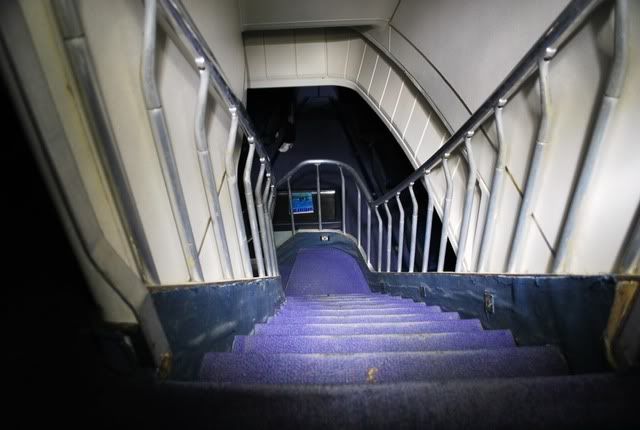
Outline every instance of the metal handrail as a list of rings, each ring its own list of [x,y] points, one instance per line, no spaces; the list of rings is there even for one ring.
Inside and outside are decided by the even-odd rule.
[[[253,276],[247,238],[237,182],[238,178],[238,166],[233,163],[238,127],[244,132],[251,156],[247,159],[243,173],[243,181],[258,275],[274,276],[278,274],[271,220],[273,202],[269,195],[270,185],[275,181],[268,155],[258,138],[254,127],[242,102],[234,94],[224,76],[220,65],[184,6],[180,0],[145,0],[145,29],[142,68],[142,85],[147,106],[150,110],[151,123],[162,166],[185,256],[192,280],[203,281],[198,252],[192,245],[192,232],[187,213],[175,160],[169,144],[169,137],[155,81],[155,28],[157,20],[180,49],[185,58],[200,75],[200,80],[196,108],[195,136],[200,170],[207,200],[213,233],[224,279]],[[231,121],[225,152],[225,166],[236,237],[240,248],[241,270],[233,269],[218,196],[219,191],[210,159],[204,118],[206,114],[208,94],[218,98],[227,106]],[[253,156],[257,151],[260,162],[260,172],[253,193],[251,184]]]
[[[292,204],[292,199],[291,183],[294,176],[299,172],[305,168],[315,168],[316,174],[316,188],[318,207],[318,229],[323,230],[322,214],[320,205],[321,183],[320,166],[332,166],[339,172],[341,184],[341,197],[342,205],[341,209],[342,225],[341,233],[347,236],[351,236],[356,244],[358,249],[364,254],[368,266],[372,269],[371,262],[371,203],[373,199],[372,195],[363,179],[357,171],[347,164],[338,160],[322,159],[311,159],[300,162],[286,173],[274,186],[275,189],[286,188],[289,201],[289,208],[291,220],[291,230],[293,235],[300,231],[296,227]],[[354,237],[348,232],[346,219],[346,197],[345,172],[353,178],[356,188],[358,205],[357,210],[357,222],[356,227],[357,231]],[[364,196],[365,203],[367,206],[367,245],[365,250],[361,240],[362,210],[361,212],[362,196]],[[379,240],[379,247],[382,245]]]
[[[559,46],[602,0],[573,0],[560,14],[486,101],[474,113],[430,158],[394,188],[374,200],[359,175],[350,167],[339,161],[318,159],[303,161],[290,170],[276,185],[287,184],[290,191],[291,177],[306,166],[316,166],[318,197],[320,192],[320,165],[333,165],[340,170],[343,192],[343,232],[346,233],[344,206],[344,183],[343,170],[348,171],[364,194],[368,211],[374,210],[378,219],[378,271],[382,270],[382,222],[379,211],[381,205],[386,215],[386,271],[391,271],[391,241],[394,222],[388,203],[393,200],[397,202],[398,230],[397,271],[402,271],[403,258],[405,211],[399,195],[408,189],[413,205],[408,272],[414,271],[416,244],[417,203],[413,190],[414,183],[422,180],[429,197],[423,251],[422,272],[427,271],[434,203],[434,194],[427,177],[436,166],[442,165],[446,182],[442,219],[443,228],[440,234],[437,267],[438,272],[444,271],[449,226],[453,197],[453,180],[448,161],[454,151],[464,146],[466,159],[470,172],[467,180],[461,225],[459,233],[458,252],[455,270],[460,271],[464,266],[464,256],[470,233],[471,214],[477,179],[477,170],[471,146],[471,140],[478,128],[495,115],[499,145],[494,177],[485,225],[495,221],[507,150],[503,141],[502,110],[509,99],[534,72],[538,72],[541,98],[541,113],[538,131],[537,147],[543,148],[549,137],[551,107],[548,88],[548,67]],[[538,161],[543,150],[539,148],[530,168],[523,203],[521,207],[509,262],[510,271],[515,268],[525,223],[537,194],[536,185],[539,179]],[[483,229],[479,227],[474,238],[474,254],[480,254],[479,258],[472,260],[467,270],[475,268],[476,260],[481,268],[486,265],[493,227]],[[358,207],[358,247],[360,247],[360,207]],[[322,220],[320,214],[318,227],[322,230]],[[369,239],[366,247],[370,249]]]
[[[299,163],[287,172],[280,180],[276,182],[276,188],[279,188],[292,178],[296,173],[305,167],[310,166],[317,166],[325,164],[328,165],[332,165],[338,168],[342,168],[354,178],[364,194],[366,201],[370,204],[373,199],[372,195],[368,189],[364,180],[359,174],[359,173],[346,163],[337,160],[325,159],[308,159],[310,160],[305,160]]]
[[[537,69],[539,59],[547,56],[549,48],[556,48],[571,34],[574,29],[582,23],[594,8],[605,0],[573,0],[562,12],[502,82],[486,100],[458,130],[433,155],[395,187],[374,201],[372,205],[378,205],[393,198],[398,193],[408,187],[410,183],[419,181],[426,172],[436,166],[445,156],[450,154],[462,144],[467,132],[476,130],[493,114],[494,110],[500,103],[501,99],[508,99],[526,80]]]
[[[271,165],[269,156],[259,139],[258,134],[246,110],[242,101],[237,98],[222,73],[218,62],[207,43],[190,16],[181,0],[159,0],[160,12],[161,10],[167,20],[160,23],[168,26],[178,36],[179,40],[192,55],[191,64],[197,71],[196,59],[203,58],[207,69],[210,73],[210,88],[219,96],[229,109],[235,108],[240,128],[244,131],[247,138],[253,138],[255,149],[260,158],[264,158],[266,162],[266,173],[271,174]],[[276,178],[272,175],[272,179]]]

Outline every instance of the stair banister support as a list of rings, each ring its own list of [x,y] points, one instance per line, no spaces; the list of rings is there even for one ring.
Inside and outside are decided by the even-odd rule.
[[[361,246],[361,204],[362,206],[361,198],[361,194],[359,186],[356,183],[357,197],[357,242],[359,249]]]
[[[504,181],[504,174],[508,153],[508,149],[504,140],[503,109],[507,102],[507,98],[501,98],[494,112],[497,140],[497,155],[492,182],[489,202],[485,222],[485,226],[480,248],[478,261],[477,270],[481,272],[488,270],[488,262],[493,242],[499,205],[500,206],[502,192]]]
[[[552,269],[552,273],[565,273],[571,269],[571,259],[574,254],[572,250],[576,246],[575,241],[579,236],[578,231],[578,221],[583,211],[583,205],[596,171],[596,165],[602,152],[608,127],[617,105],[625,78],[628,61],[628,0],[618,0],[615,5],[614,52],[613,63],[608,78],[607,87],[602,98],[597,118],[580,172],[578,181],[572,197],[566,219],[562,228]]]
[[[470,223],[477,177],[477,170],[471,146],[471,139],[474,135],[474,131],[468,131],[465,136],[464,142],[467,161],[469,172],[466,188],[462,220],[459,234],[458,249],[458,253],[456,261],[455,272],[461,271],[464,263],[464,257],[470,229]]]
[[[411,227],[410,244],[409,271],[410,273],[414,272],[415,259],[416,243],[417,228],[418,212],[418,203],[413,189],[414,183],[412,182],[409,186],[409,192],[411,197],[412,203],[412,220]]]
[[[287,178],[288,198],[289,202],[289,206],[291,223],[291,228],[292,236],[295,235],[295,224],[293,208],[292,199],[292,194],[291,189],[290,178]]]
[[[431,172],[430,168],[425,173],[424,179],[423,179],[425,187],[427,191],[428,198],[427,213],[425,231],[423,247],[423,258],[422,263],[421,272],[425,273],[428,272],[428,263],[429,259],[431,238],[434,207],[434,193],[432,192],[429,180],[429,176]]]
[[[367,257],[367,262],[370,267],[371,265],[371,253],[370,255],[371,249],[371,208],[369,204],[367,202],[367,247],[366,251]]]
[[[538,191],[538,187],[544,151],[549,141],[550,135],[550,114],[551,106],[550,91],[548,79],[549,64],[556,52],[556,48],[547,48],[545,55],[539,59],[538,63],[539,83],[541,114],[537,138],[527,180],[523,198],[519,213],[507,266],[507,272],[514,273],[518,271],[518,267],[523,249]]]
[[[392,231],[392,216],[389,210],[388,205],[388,201],[384,201],[384,206],[387,218],[387,230],[386,253],[386,272],[390,272],[391,266],[391,253]]]
[[[442,166],[444,171],[446,182],[446,188],[442,222],[442,229],[440,241],[439,253],[437,269],[438,272],[442,272],[444,268],[444,264],[445,260],[449,221],[453,194],[453,182],[450,170],[448,164],[449,153],[446,153],[442,159]]]
[[[260,231],[258,226],[257,213],[252,190],[251,173],[255,151],[254,137],[248,137],[249,148],[243,175],[243,179],[245,199],[249,220],[256,263],[258,270],[258,274],[261,278],[265,276],[265,270],[262,249],[262,243],[260,235]]]
[[[267,276],[272,276],[271,269],[272,265],[270,259],[269,244],[267,238],[265,214],[263,209],[262,188],[265,172],[265,158],[261,157],[259,161],[260,163],[260,167],[254,191],[254,196],[256,204],[256,211],[259,223],[261,240],[264,259],[264,263]]]
[[[342,228],[343,234],[347,235],[346,222],[346,200],[345,185],[345,181],[343,171],[341,167],[339,167],[339,171],[341,180],[341,201],[342,223]]]
[[[267,223],[268,227],[267,231],[269,235],[270,247],[271,252],[272,256],[272,271],[275,277],[279,274],[277,260],[277,256],[275,244],[275,239],[273,225],[273,213],[275,209],[276,197],[276,192],[275,185],[272,183],[269,188],[269,191],[267,199],[267,203],[265,207],[267,211]]]
[[[400,197],[400,191],[396,195],[396,201],[398,206],[399,214],[399,230],[398,241],[397,264],[397,272],[402,272],[402,263],[404,240],[404,234],[405,214],[403,206]]]
[[[210,156],[205,122],[207,106],[209,73],[202,58],[197,58],[196,62],[199,68],[200,84],[198,89],[194,123],[196,148],[201,176],[212,226],[212,238],[218,253],[223,278],[229,280],[234,276],[226,233],[224,228],[217,186]]]
[[[253,273],[250,256],[248,242],[238,187],[237,166],[234,162],[234,154],[237,140],[238,118],[236,107],[230,107],[229,111],[231,115],[231,121],[225,154],[225,163],[227,179],[226,181],[230,196],[236,234],[240,249],[242,261],[242,265],[245,277],[252,277]]]
[[[156,82],[155,69],[156,33],[156,15],[157,5],[156,0],[146,0],[145,9],[142,59],[141,66],[141,77],[144,100],[163,177],[176,227],[186,264],[190,280],[196,282],[202,282],[204,278],[198,254],[198,248],[195,240],[179,175],[168,128]]]
[[[379,211],[379,205],[375,205],[375,211],[378,223],[378,238],[377,261],[377,271],[380,272],[382,271],[382,244],[383,226],[381,217]]]
[[[275,268],[272,237],[272,222],[269,216],[268,205],[268,197],[271,186],[272,179],[270,173],[265,173],[265,179],[266,177],[264,188],[262,191],[261,200],[262,204],[261,208],[263,212],[265,231],[265,252],[268,256],[268,263],[270,276],[275,276],[274,266]]]
[[[320,169],[319,171],[320,163],[316,164],[316,176],[317,194],[318,216],[318,224],[319,230],[323,230],[322,219],[321,197],[320,175]]]

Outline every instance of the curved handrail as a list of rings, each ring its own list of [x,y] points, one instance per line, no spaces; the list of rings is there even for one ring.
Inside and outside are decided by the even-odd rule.
[[[534,45],[525,55],[502,82],[487,99],[457,131],[426,161],[395,187],[374,201],[372,205],[378,205],[393,198],[399,192],[403,191],[410,183],[419,181],[426,172],[436,166],[444,156],[451,154],[462,143],[468,131],[474,131],[488,119],[502,100],[509,98],[532,73],[536,70],[539,59],[548,55],[548,50],[558,46],[568,37],[572,30],[576,28],[602,0],[572,0]]]
[[[373,198],[364,181],[357,171],[356,171],[349,165],[343,162],[337,160],[323,159],[308,159],[310,160],[305,160],[299,163],[285,174],[276,184],[276,188],[279,188],[292,178],[293,175],[305,167],[323,165],[332,165],[345,170],[355,179],[358,186],[364,194],[365,197],[368,204],[371,205]]]
[[[270,159],[264,147],[260,141],[256,130],[242,101],[238,99],[231,89],[222,73],[221,69],[217,60],[186,9],[180,0],[160,0],[160,5],[168,24],[174,31],[177,36],[184,45],[193,55],[192,67],[197,68],[195,62],[197,58],[203,58],[207,69],[210,73],[210,86],[218,93],[229,109],[235,108],[237,113],[239,125],[244,131],[248,140],[253,142],[260,158],[264,158],[266,162],[266,172],[271,174],[271,164]]]

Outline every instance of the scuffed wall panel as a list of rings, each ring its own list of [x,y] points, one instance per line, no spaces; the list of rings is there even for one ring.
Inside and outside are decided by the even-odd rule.
[[[270,34],[269,43],[265,43],[266,68],[268,78],[291,78],[297,76],[296,46],[293,31],[278,31]]]
[[[378,55],[375,50],[368,46],[367,46],[362,60],[358,74],[356,79],[356,83],[360,86],[363,91],[368,94],[370,86],[372,81],[374,70],[377,64],[378,60]]]
[[[328,76],[342,78],[345,76],[347,63],[347,58],[350,48],[350,41],[349,32],[345,31],[326,31],[328,71]]]
[[[378,101],[378,106],[380,106],[384,93],[385,95],[387,82],[391,72],[391,68],[389,64],[384,61],[384,59],[379,59],[376,64],[376,66],[370,87],[369,91],[370,97],[374,100]]]
[[[91,51],[101,53],[93,56],[94,63],[114,132],[148,240],[161,282],[182,282],[189,278],[168,199],[149,125],[140,84],[140,64],[142,40],[141,24],[143,20],[143,3],[124,1],[105,2],[94,0],[77,3]]]
[[[328,27],[362,25],[379,25],[386,22],[391,16],[397,4],[397,0],[325,0],[321,1],[311,0],[240,0],[240,5],[243,30],[254,30],[313,27]]]
[[[162,283],[168,284],[185,282],[188,278],[186,267],[149,126],[139,81],[143,10],[142,3],[123,1],[108,2],[89,1],[79,3],[80,9],[92,52],[100,52],[94,58],[109,113],[151,249]],[[220,264],[213,240],[206,240],[209,222],[209,214],[194,141],[194,120],[198,74],[176,46],[159,29],[157,56],[157,78],[189,214],[196,242],[201,247],[200,258],[206,281],[221,280]],[[222,67],[223,72],[235,94],[243,99],[245,63],[239,26],[237,4],[232,1],[218,2],[215,8],[204,2],[186,0],[185,4]],[[230,121],[228,110],[215,97],[208,100],[208,136],[211,159],[221,199],[223,218],[233,220],[224,179],[224,154]],[[234,268],[239,273],[239,247],[235,234],[235,225],[224,222]]]
[[[327,48],[326,41],[323,28],[318,30],[298,30],[295,32],[296,60],[296,70],[297,76],[304,77],[317,77],[327,75],[327,60],[326,56]]]
[[[66,134],[85,188],[99,224],[106,239],[118,254],[136,274],[137,269],[117,212],[116,206],[88,124],[84,115],[72,72],[65,61],[66,55],[62,41],[58,36],[53,12],[47,2],[39,1],[22,3],[22,9],[25,20],[31,31],[34,46],[46,72],[47,83]]]
[[[244,39],[245,55],[247,64],[248,76],[249,80],[259,80],[266,79],[266,55],[262,32],[257,32],[246,35]]]

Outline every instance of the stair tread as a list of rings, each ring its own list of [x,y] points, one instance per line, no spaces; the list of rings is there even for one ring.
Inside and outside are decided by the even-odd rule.
[[[427,306],[419,303],[409,302],[405,303],[401,302],[396,303],[382,302],[380,303],[366,303],[346,304],[348,303],[341,304],[318,304],[296,303],[286,303],[284,308],[291,309],[326,309],[330,310],[337,309],[371,309],[375,308],[382,309],[402,307],[409,308],[423,308]]]
[[[314,316],[302,315],[298,316],[276,315],[268,320],[268,324],[281,324],[285,323],[292,324],[329,323],[337,324],[342,323],[347,323],[370,322],[374,323],[379,322],[413,322],[443,320],[454,320],[459,319],[459,314],[454,312],[432,312],[430,313],[414,313],[387,315],[358,315],[336,316]]]
[[[267,334],[284,334],[288,335],[295,334],[301,335],[306,334],[354,334],[399,333],[411,333],[450,332],[476,330],[481,331],[482,327],[479,320],[474,319],[462,320],[427,321],[415,322],[375,323],[351,323],[329,324],[281,324],[277,325],[263,324],[256,324],[254,331],[254,335]]]
[[[321,303],[360,302],[391,301],[397,302],[400,301],[404,301],[416,303],[415,301],[395,296],[378,296],[345,298],[345,297],[316,298],[302,297],[295,297],[287,296],[287,301],[294,303]]]
[[[408,312],[415,313],[426,313],[443,312],[439,307],[430,306],[420,307],[411,307],[409,308],[400,306],[391,308],[380,308],[376,307],[355,309],[294,309],[285,306],[275,315],[295,315],[318,316],[335,316],[358,315],[381,315],[404,314]]]
[[[289,353],[279,354],[239,353],[227,352],[206,354],[200,371],[201,379],[219,382],[236,382],[303,384],[324,383],[329,384],[380,383],[424,380],[559,375],[567,372],[566,364],[560,352],[555,347],[521,347],[515,348],[457,351],[419,352],[391,352],[332,354],[301,354]]]
[[[329,336],[331,335],[299,336],[236,336],[232,351],[237,352],[245,352],[254,351],[264,353],[320,353],[383,352],[450,350],[499,348],[516,347],[510,330],[492,330],[492,331],[460,332],[417,334],[386,334]]]

